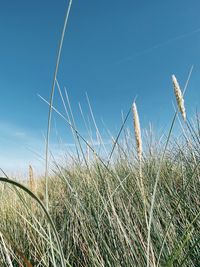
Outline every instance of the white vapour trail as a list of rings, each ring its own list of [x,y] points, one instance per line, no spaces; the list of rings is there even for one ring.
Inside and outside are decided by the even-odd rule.
[[[193,35],[199,32],[200,32],[200,28],[198,28],[190,32],[182,34],[183,35],[179,35],[173,38],[167,40],[161,43],[156,44],[153,46],[145,49],[134,54],[134,55],[123,59],[118,62],[119,64],[124,63],[124,62],[133,60],[134,58],[148,53],[155,49],[162,47],[163,47],[176,41],[182,39],[184,39]]]

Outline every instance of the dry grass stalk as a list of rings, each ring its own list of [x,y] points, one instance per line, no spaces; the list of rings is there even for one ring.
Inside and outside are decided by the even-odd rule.
[[[132,106],[133,117],[134,121],[134,127],[135,135],[136,145],[137,153],[139,161],[139,184],[141,191],[143,199],[144,205],[144,214],[146,222],[147,226],[148,224],[147,214],[146,207],[146,197],[144,183],[142,175],[142,167],[141,163],[142,157],[142,144],[141,131],[139,117],[137,110],[137,107],[135,101]]]
[[[33,169],[31,165],[29,165],[29,182],[30,190],[33,192],[35,192],[35,182],[33,174]]]
[[[138,158],[141,162],[142,154],[142,143],[141,132],[139,118],[138,114],[137,109],[136,103],[134,101],[132,108],[134,123],[134,127],[135,135],[136,145]]]
[[[175,76],[176,75],[172,75],[172,79],[174,88],[174,92],[176,97],[177,104],[180,112],[184,120],[185,122],[186,120],[186,113],[184,104],[184,100],[183,95],[180,88],[179,84]]]
[[[2,244],[3,249],[5,254],[7,264],[9,267],[13,267],[13,266],[10,256],[9,252],[4,241],[3,235],[2,235],[0,231],[0,242],[1,240],[0,245]]]

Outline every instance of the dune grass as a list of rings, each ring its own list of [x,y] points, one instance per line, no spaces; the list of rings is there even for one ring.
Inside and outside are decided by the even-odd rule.
[[[45,179],[35,180],[35,192],[32,193],[21,187],[31,187],[32,180],[19,188],[17,182],[13,182],[7,178],[1,178],[0,189],[0,215],[1,249],[0,266],[8,266],[8,257],[13,266],[147,266],[148,261],[150,266],[199,266],[200,260],[200,219],[200,207],[199,202],[200,182],[199,175],[200,169],[199,162],[200,154],[198,146],[200,145],[199,128],[199,120],[197,117],[195,125],[188,121],[184,126],[184,131],[178,141],[171,136],[164,155],[163,150],[167,141],[167,136],[159,142],[155,139],[152,133],[142,141],[145,146],[140,163],[138,159],[134,141],[134,135],[124,129],[124,137],[118,141],[109,167],[96,157],[85,165],[83,158],[81,164],[77,159],[68,166],[57,164],[54,169],[55,173],[48,180],[48,193],[49,205],[47,211],[42,203],[45,199]],[[154,189],[159,170],[159,180],[156,191],[152,217],[148,252],[148,240],[149,220]],[[49,235],[49,216],[55,228],[50,227],[51,235]],[[37,195],[38,201],[32,194]],[[143,185],[141,187],[141,174]],[[14,183],[17,187],[10,185]],[[64,258],[62,264],[62,254]]]
[[[200,266],[200,200],[199,196],[200,188],[200,123],[198,115],[193,123],[186,119],[186,111],[182,92],[175,76],[172,76],[178,107],[171,124],[168,134],[161,139],[156,138],[152,131],[142,140],[136,104],[133,105],[133,118],[134,126],[138,125],[138,129],[126,129],[125,124],[132,111],[130,107],[116,138],[111,137],[112,146],[107,149],[96,123],[94,115],[88,98],[88,103],[98,142],[100,148],[97,150],[89,130],[87,139],[77,130],[67,93],[65,92],[66,105],[57,80],[57,75],[66,26],[72,1],[69,2],[61,38],[59,46],[51,93],[49,101],[44,100],[49,106],[49,110],[46,143],[46,153],[45,176],[37,180],[31,167],[29,167],[29,179],[22,184],[3,173],[0,179],[0,266],[35,266],[40,267],[51,266],[55,267],[74,266],[108,267],[135,266],[170,267],[175,266],[196,267]],[[64,122],[71,128],[76,144],[76,153],[72,157],[69,164],[55,162],[53,175],[49,176],[49,144],[51,125],[51,119],[53,111],[62,117]],[[66,115],[61,114],[54,106],[53,102],[55,86],[57,85]],[[180,123],[182,130],[178,139],[174,138],[172,134],[179,110],[185,122]],[[80,105],[81,117],[86,121]],[[97,152],[101,150],[105,151],[102,155]]]

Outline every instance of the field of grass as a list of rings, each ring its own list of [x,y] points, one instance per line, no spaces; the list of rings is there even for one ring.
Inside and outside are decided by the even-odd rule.
[[[159,140],[151,129],[146,133],[140,129],[139,118],[135,102],[125,117],[118,136],[111,139],[108,153],[94,120],[99,146],[104,152],[100,154],[92,140],[88,143],[77,130],[74,122],[69,101],[67,107],[63,104],[68,114],[63,119],[71,128],[75,141],[77,154],[73,158],[68,165],[54,163],[53,174],[49,175],[49,142],[52,110],[60,114],[53,106],[53,97],[56,84],[59,89],[59,85],[56,79],[64,36],[70,9],[71,1],[67,12],[58,54],[49,105],[49,112],[46,143],[46,160],[44,177],[35,177],[34,172],[30,166],[29,180],[20,183],[2,171],[3,175],[0,179],[0,266],[11,266],[63,267],[68,266],[115,267],[160,267],[200,267],[200,156],[200,122],[198,114],[192,122],[187,117],[182,93],[175,76],[172,76],[174,90],[177,102],[177,108],[168,133]],[[173,131],[177,121],[181,129],[179,138],[173,136]],[[133,129],[126,129],[126,118],[133,116]],[[62,94],[59,90],[62,100]]]
[[[100,158],[96,152],[91,150],[91,159],[81,156],[81,151],[86,147],[78,147],[80,156],[74,159],[69,166],[54,165],[54,174],[47,178],[36,179],[30,166],[29,180],[22,185],[6,176],[0,179],[0,266],[161,266],[200,266],[200,200],[199,196],[200,188],[200,149],[200,122],[198,117],[192,122],[179,120],[182,130],[179,138],[173,138],[172,131],[178,115],[176,111],[169,134],[158,140],[151,130],[141,141],[139,118],[133,113],[135,130],[126,130],[124,126],[120,138],[113,140],[114,150],[110,161]],[[48,183],[48,198],[44,195]]]

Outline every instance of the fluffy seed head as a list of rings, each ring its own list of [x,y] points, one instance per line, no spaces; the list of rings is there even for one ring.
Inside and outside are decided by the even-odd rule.
[[[174,88],[174,92],[176,97],[177,104],[180,112],[184,120],[185,122],[186,120],[186,113],[184,104],[184,100],[179,84],[175,76],[176,75],[172,75],[172,80]]]
[[[139,160],[141,160],[142,154],[142,145],[141,132],[139,118],[137,110],[137,107],[135,101],[132,106],[132,108],[134,124],[135,137],[136,143],[137,152]]]

